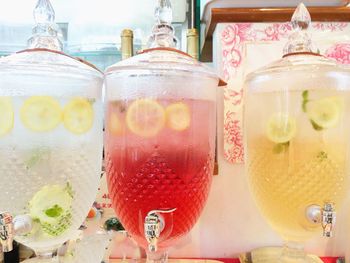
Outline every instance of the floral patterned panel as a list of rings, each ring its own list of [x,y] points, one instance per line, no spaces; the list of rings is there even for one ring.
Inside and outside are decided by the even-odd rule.
[[[224,79],[228,84],[224,92],[224,102],[225,106],[224,121],[224,155],[227,160],[232,163],[243,163],[244,159],[242,125],[243,87],[245,60],[245,43],[263,42],[286,41],[292,29],[290,23],[231,23],[219,28],[219,49],[217,52],[221,53],[222,60],[218,64]],[[320,50],[324,55],[345,64],[350,64],[350,41],[345,40],[344,36],[350,33],[350,23],[321,23],[317,22],[312,24],[311,32],[313,36],[320,35],[327,35],[327,48]],[[334,36],[330,42],[328,33]]]

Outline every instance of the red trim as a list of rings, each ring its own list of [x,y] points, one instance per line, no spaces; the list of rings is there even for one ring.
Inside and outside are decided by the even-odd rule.
[[[283,55],[283,58],[290,56],[299,55],[310,55],[324,57],[323,55],[317,53],[311,52],[293,52],[295,53],[290,53]]]

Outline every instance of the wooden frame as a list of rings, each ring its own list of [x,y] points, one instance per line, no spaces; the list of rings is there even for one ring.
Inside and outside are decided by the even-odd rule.
[[[218,23],[232,23],[245,22],[249,23],[274,22],[283,22],[290,21],[295,8],[286,8],[215,8],[211,9],[210,19],[206,29],[204,44],[201,52],[201,56],[200,60],[204,62],[208,62],[212,61],[212,37]],[[309,7],[308,9],[311,15],[313,21],[322,22],[332,21],[333,22],[350,22],[350,8],[345,6],[339,7]]]

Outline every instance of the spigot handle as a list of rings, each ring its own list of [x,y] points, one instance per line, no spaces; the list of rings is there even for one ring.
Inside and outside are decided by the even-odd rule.
[[[326,203],[322,212],[322,218],[323,236],[326,237],[332,237],[333,235],[333,228],[335,224],[336,218],[336,213],[334,207],[334,205],[329,203]]]
[[[0,212],[0,240],[3,252],[9,252],[13,250],[14,230],[13,219],[10,213],[6,212],[2,212],[1,214]]]
[[[144,225],[144,234],[146,239],[148,243],[148,248],[150,252],[156,252],[158,249],[157,243],[160,236],[160,234],[165,227],[165,224],[164,219],[161,214],[167,214],[176,211],[176,207],[172,209],[166,210],[151,210],[147,215],[145,218]]]

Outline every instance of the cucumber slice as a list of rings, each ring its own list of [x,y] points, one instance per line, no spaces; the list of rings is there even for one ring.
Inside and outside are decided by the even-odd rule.
[[[286,113],[279,112],[272,115],[269,120],[267,124],[266,130],[266,134],[269,140],[275,143],[279,143],[280,144],[289,142],[295,135],[297,130],[296,125],[296,119],[290,116]]]
[[[58,236],[70,227],[72,219],[72,204],[73,198],[71,188],[70,186],[51,185],[49,186],[45,186],[35,194],[29,203],[29,211],[32,219],[39,221],[43,231],[44,232],[52,236]]]
[[[341,115],[341,111],[343,107],[343,100],[338,97],[330,97],[315,101],[311,101],[308,103],[306,108],[308,117],[309,117],[310,121],[318,127],[325,129],[335,127],[339,122]]]

